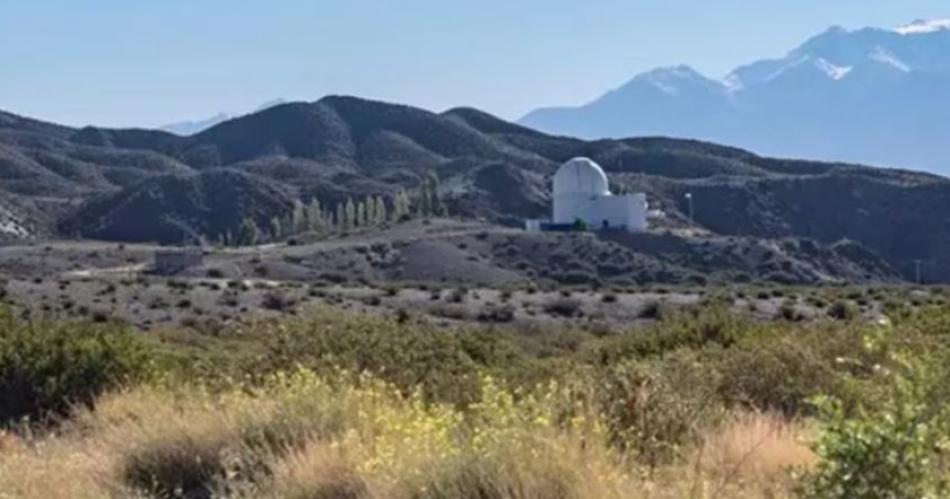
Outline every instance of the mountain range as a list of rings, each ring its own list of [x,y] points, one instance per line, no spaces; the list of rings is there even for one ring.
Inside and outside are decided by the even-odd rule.
[[[655,135],[692,138],[729,144],[774,156],[808,158],[923,169],[950,175],[950,159],[946,148],[950,132],[950,21],[918,21],[894,30],[870,28],[851,31],[836,26],[816,36],[780,58],[754,62],[737,68],[721,79],[709,78],[687,66],[658,69],[636,76],[627,83],[582,106],[538,109],[524,116],[518,123],[547,132],[591,139]]]
[[[236,233],[242,219],[250,217],[265,227],[273,216],[287,213],[294,199],[318,198],[326,206],[372,194],[391,197],[399,189],[414,190],[433,173],[440,178],[440,193],[455,215],[518,227],[524,218],[549,214],[551,177],[561,163],[578,155],[592,158],[606,169],[616,190],[645,192],[662,226],[685,226],[688,222],[685,193],[692,193],[696,223],[715,234],[770,239],[803,238],[829,244],[849,239],[855,260],[874,253],[906,277],[913,275],[915,261],[922,260],[926,279],[950,282],[950,179],[925,173],[842,164],[765,158],[742,150],[699,141],[656,138],[588,141],[545,134],[466,107],[437,114],[407,106],[333,95],[314,102],[286,103],[223,123],[187,138],[162,131],[134,129],[71,128],[0,112],[0,229],[8,239],[29,236],[98,238],[119,241],[152,241],[171,243],[218,238],[227,232]]]

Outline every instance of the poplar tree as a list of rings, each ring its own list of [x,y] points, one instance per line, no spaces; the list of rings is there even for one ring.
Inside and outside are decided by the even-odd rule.
[[[336,208],[336,226],[340,228],[346,228],[345,207],[344,203],[338,201]]]
[[[310,230],[319,230],[323,229],[325,224],[321,206],[319,200],[315,197],[313,197],[306,207],[306,216],[308,224]]]
[[[375,221],[376,225],[382,225],[386,223],[387,219],[387,209],[384,200],[382,196],[377,196],[375,200],[376,207],[375,210]]]
[[[356,221],[355,225],[358,227],[365,227],[367,224],[367,210],[365,202],[358,202],[356,208]]]
[[[289,226],[285,228],[290,232],[296,233],[305,230],[307,225],[307,218],[306,209],[303,203],[298,199],[293,201],[293,208],[290,217]]]
[[[433,214],[437,216],[444,217],[448,217],[448,211],[440,193],[440,187],[438,175],[433,174],[433,175],[430,179],[430,187],[429,191],[431,199],[430,202]]]
[[[272,239],[276,241],[282,237],[284,228],[282,223],[279,217],[276,216],[271,219],[271,225]]]
[[[348,228],[352,228],[356,226],[356,208],[353,202],[352,198],[347,198],[345,205],[345,226]]]
[[[365,221],[367,226],[376,226],[376,206],[375,201],[372,195],[367,195],[367,196],[363,203],[365,206]]]
[[[430,178],[426,177],[423,181],[420,187],[420,191],[418,197],[419,202],[418,211],[422,217],[429,217],[432,213],[432,199],[430,183]]]
[[[393,198],[393,211],[392,218],[393,222],[400,222],[405,217],[409,215],[409,204],[408,197],[405,190],[400,189]]]
[[[249,217],[243,218],[243,220],[239,228],[238,245],[247,246],[252,246],[258,243],[260,235],[260,229],[254,220]]]

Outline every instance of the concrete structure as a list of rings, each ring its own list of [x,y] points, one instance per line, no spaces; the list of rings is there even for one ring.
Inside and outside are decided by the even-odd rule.
[[[190,249],[158,250],[154,255],[154,273],[161,275],[172,275],[192,267],[200,266],[203,262],[203,251],[199,248],[188,248]]]
[[[553,216],[552,221],[554,226],[566,226],[576,224],[578,220],[584,222],[591,230],[625,230],[631,232],[643,231],[647,229],[647,202],[644,194],[613,195],[610,191],[607,176],[598,164],[587,158],[575,158],[562,165],[554,176]]]

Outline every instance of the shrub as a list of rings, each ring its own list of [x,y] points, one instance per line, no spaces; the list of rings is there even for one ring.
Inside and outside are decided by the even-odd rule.
[[[642,319],[655,320],[662,319],[662,306],[659,302],[654,300],[647,303],[644,306],[638,313],[638,317]]]
[[[448,297],[448,301],[452,303],[463,303],[469,293],[468,289],[464,287],[460,287],[451,291]]]
[[[844,380],[843,373],[836,369],[836,343],[844,346],[846,338],[831,338],[835,333],[830,332],[825,338],[818,339],[821,333],[800,331],[796,334],[772,334],[765,338],[757,338],[731,349],[712,352],[705,362],[710,370],[718,371],[722,379],[721,392],[726,402],[732,405],[740,405],[754,410],[780,413],[790,417],[810,413],[813,409],[808,399],[822,393],[842,393]],[[823,349],[816,347],[816,340],[822,343]]]
[[[715,390],[718,385],[715,374],[703,369],[693,353],[682,351],[662,360],[622,363],[608,369],[597,384],[605,388],[599,394],[599,404],[607,419],[613,442],[642,461],[653,466],[667,462],[676,457],[679,449],[696,442],[704,429],[714,426],[726,412]]]
[[[363,297],[361,301],[368,306],[380,306],[382,302],[382,298],[376,295],[369,296]]]
[[[612,293],[604,293],[601,299],[603,303],[615,303],[618,301],[618,297],[616,294]]]
[[[508,305],[500,305],[489,303],[482,308],[477,317],[479,321],[498,323],[504,323],[514,321],[515,311],[514,306]]]
[[[877,370],[889,388],[884,404],[876,407],[861,406],[856,413],[845,410],[844,403],[833,397],[822,397],[816,400],[823,422],[821,437],[815,448],[821,460],[816,470],[804,477],[803,496],[812,498],[946,497],[950,490],[945,462],[947,447],[947,409],[927,404],[927,393],[934,385],[944,383],[940,376],[935,378],[925,362],[909,362],[899,355],[891,355],[889,365]],[[872,348],[881,345],[879,338],[870,338],[864,343]]]
[[[544,304],[543,309],[549,314],[568,318],[582,315],[582,305],[579,300],[568,298],[561,298],[552,300]]]
[[[697,315],[681,312],[655,325],[650,329],[637,334],[625,335],[607,342],[598,349],[597,357],[600,362],[609,364],[619,360],[657,356],[682,348],[692,348],[696,349],[711,345],[730,347],[744,337],[757,334],[763,327],[753,322],[738,316],[723,308],[702,309]]]
[[[468,320],[470,316],[468,309],[463,305],[448,304],[442,303],[438,303],[429,308],[430,315],[431,314],[438,317],[461,321]]]
[[[374,373],[409,393],[419,387],[428,398],[462,403],[474,398],[477,381],[476,365],[465,351],[457,335],[449,334],[427,323],[407,321],[401,322],[389,318],[347,314],[327,308],[319,307],[304,316],[278,324],[261,324],[257,335],[267,339],[266,353],[260,368],[265,371],[287,370],[302,366],[324,373],[339,368],[353,371]]]
[[[276,291],[272,291],[264,294],[262,298],[261,307],[268,310],[284,312],[293,308],[296,302],[281,292]]]
[[[853,305],[847,301],[837,301],[831,305],[828,310],[828,315],[837,320],[846,321],[854,319],[857,313]]]
[[[0,422],[27,417],[33,419],[62,414],[74,404],[89,404],[101,392],[124,382],[145,376],[149,362],[145,349],[134,332],[117,323],[38,323],[24,324],[14,319],[8,311],[0,310]]]
[[[777,314],[777,318],[783,320],[790,322],[799,322],[805,319],[802,314],[793,303],[783,303],[779,309]]]

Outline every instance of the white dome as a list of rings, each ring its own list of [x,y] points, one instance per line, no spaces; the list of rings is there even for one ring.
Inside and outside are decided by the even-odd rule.
[[[562,165],[554,175],[554,196],[567,194],[600,195],[609,195],[609,184],[606,174],[598,164],[587,158],[574,158]]]

